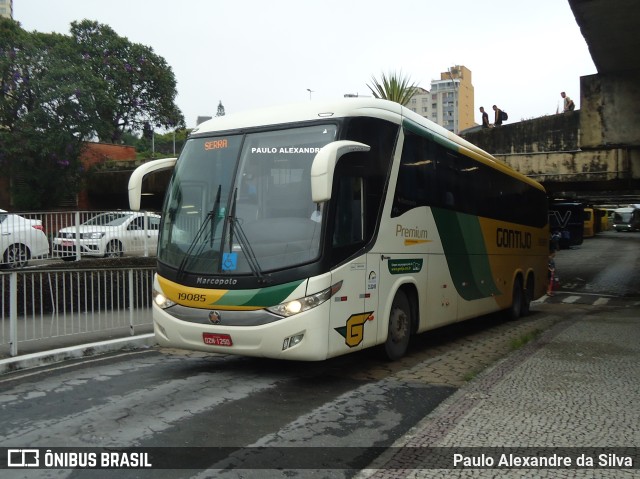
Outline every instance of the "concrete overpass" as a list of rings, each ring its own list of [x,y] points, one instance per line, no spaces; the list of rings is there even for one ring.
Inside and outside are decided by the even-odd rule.
[[[598,73],[580,78],[580,110],[502,126],[496,129],[471,131],[462,136],[505,161],[517,170],[543,183],[551,195],[575,197],[598,203],[619,202],[640,203],[640,31],[636,20],[640,17],[640,3],[636,0],[568,0],[577,22],[585,39]]]

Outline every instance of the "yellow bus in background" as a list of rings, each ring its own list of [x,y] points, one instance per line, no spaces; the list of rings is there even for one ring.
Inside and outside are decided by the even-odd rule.
[[[584,223],[583,238],[589,238],[595,236],[595,226],[594,213],[594,209],[589,207],[584,207]]]

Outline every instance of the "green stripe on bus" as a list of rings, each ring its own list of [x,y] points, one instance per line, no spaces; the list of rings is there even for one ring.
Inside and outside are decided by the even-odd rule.
[[[459,295],[466,300],[471,300],[484,298],[499,294],[499,290],[495,285],[479,221],[477,217],[434,207],[432,210],[454,285]]]
[[[304,280],[300,280],[284,284],[263,288],[248,290],[230,290],[226,293],[217,301],[212,305],[223,306],[266,307],[276,305],[284,301]]]
[[[460,149],[458,144],[452,141],[445,137],[435,133],[424,127],[405,118],[403,121],[403,127],[409,131],[422,137],[427,138],[449,149],[459,152]]]

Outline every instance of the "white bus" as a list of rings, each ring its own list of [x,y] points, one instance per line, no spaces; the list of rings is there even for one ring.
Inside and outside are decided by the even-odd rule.
[[[636,205],[630,205],[627,207],[619,208],[614,210],[613,219],[613,229],[618,232],[629,231],[636,231],[640,230],[640,208]]]
[[[158,244],[153,313],[156,337],[161,345],[210,352],[298,360],[321,360],[382,344],[391,360],[405,355],[411,334],[504,309],[514,318],[528,313],[530,301],[546,292],[549,237],[546,194],[542,186],[509,168],[480,149],[396,103],[375,99],[347,99],[330,103],[313,102],[215,118],[194,129],[178,159],[163,159],[141,165],[132,175],[129,186],[131,209],[139,209],[144,176],[152,171],[175,168],[165,198]]]

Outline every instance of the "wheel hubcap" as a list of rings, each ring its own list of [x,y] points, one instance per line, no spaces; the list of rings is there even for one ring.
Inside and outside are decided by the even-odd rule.
[[[405,337],[407,328],[407,314],[402,310],[397,308],[392,312],[391,319],[391,332],[392,338],[394,342],[399,342]]]

